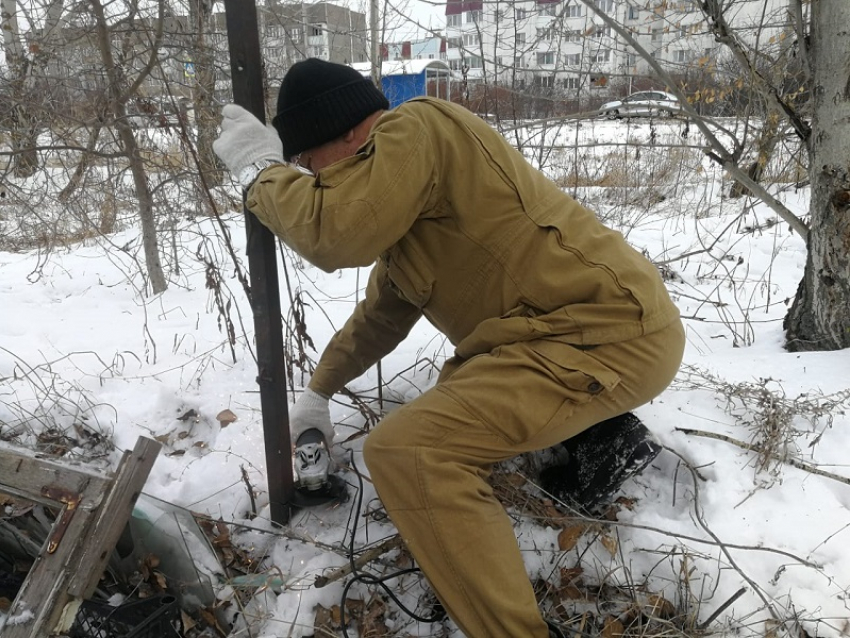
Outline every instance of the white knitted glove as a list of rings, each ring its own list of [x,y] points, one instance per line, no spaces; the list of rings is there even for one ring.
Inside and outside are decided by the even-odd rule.
[[[305,389],[290,410],[289,414],[291,438],[292,445],[296,444],[301,434],[310,429],[316,429],[323,433],[329,450],[333,444],[335,433],[331,422],[329,408],[329,399],[309,389]]]
[[[263,125],[261,121],[247,110],[235,104],[227,104],[222,110],[221,134],[213,143],[213,150],[241,184],[246,187],[250,185],[260,170],[274,163],[284,163],[282,142],[273,126]]]

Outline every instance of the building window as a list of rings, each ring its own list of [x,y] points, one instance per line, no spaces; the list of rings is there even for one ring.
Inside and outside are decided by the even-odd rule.
[[[580,79],[577,77],[568,77],[563,79],[563,88],[568,89],[576,90],[580,88]]]
[[[523,56],[516,56],[514,59],[514,64],[515,68],[520,69],[523,67]]]
[[[466,61],[469,68],[473,68],[478,69],[483,67],[482,58],[479,56],[469,56]]]
[[[456,14],[447,16],[447,27],[460,27],[462,24],[462,14]]]
[[[657,42],[661,41],[663,34],[663,29],[659,27],[652,29],[651,36],[651,42]]]
[[[638,7],[634,6],[628,6],[627,20],[638,20],[640,11]]]
[[[679,63],[687,63],[690,59],[690,51],[686,50],[675,50],[673,53],[673,61]]]
[[[480,39],[478,34],[463,34],[463,43],[465,47],[478,45],[480,43]]]
[[[594,5],[600,10],[607,13],[612,13],[614,10],[614,0],[595,0]]]
[[[524,33],[517,33],[515,36],[515,45],[520,46],[520,45],[524,45],[526,42],[526,34]]]
[[[610,61],[611,54],[611,50],[599,50],[593,54],[591,58],[592,62],[597,63],[604,63]]]
[[[319,27],[312,27],[312,28],[311,32],[312,36],[321,36],[323,33],[322,26],[317,26]]]
[[[565,64],[568,66],[579,66],[581,63],[581,53],[576,53],[574,54],[566,54],[564,57]]]
[[[668,8],[672,11],[675,11],[683,13],[689,13],[695,11],[696,7],[693,0],[680,0],[671,2]]]
[[[554,78],[551,76],[534,76],[533,82],[535,87],[548,88],[552,88],[554,85]]]
[[[554,52],[548,52],[544,53],[537,53],[537,65],[550,65],[554,64],[555,58]]]
[[[583,40],[582,32],[578,30],[570,30],[565,33],[565,38],[567,42],[579,43]]]
[[[544,16],[556,16],[558,12],[558,4],[541,4],[538,11],[539,15]]]
[[[301,27],[293,27],[290,32],[290,39],[292,43],[296,44],[301,43],[302,39],[302,31]]]
[[[482,17],[482,11],[478,10],[470,11],[465,14],[465,21],[467,24],[474,23],[476,24],[480,22]]]
[[[571,4],[565,8],[565,17],[571,18],[575,18],[582,17],[582,5],[578,4]]]
[[[518,8],[516,9],[515,10],[515,19],[519,21],[520,20],[525,20],[527,17],[527,10],[525,9]]]
[[[611,36],[611,27],[609,26],[596,25],[594,28],[593,37],[599,39],[606,36],[609,37]]]
[[[637,55],[634,53],[627,53],[626,56],[626,65],[630,67],[633,67],[637,65]]]
[[[448,48],[460,48],[462,41],[460,37],[451,37],[447,39],[447,44]]]

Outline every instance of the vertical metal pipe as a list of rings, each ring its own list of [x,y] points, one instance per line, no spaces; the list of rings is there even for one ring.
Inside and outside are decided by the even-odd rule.
[[[294,491],[283,346],[282,326],[275,243],[274,235],[246,208],[247,251],[250,276],[250,298],[254,319],[256,348],[266,462],[271,520],[283,525],[289,521],[292,498]],[[262,68],[256,5],[253,0],[224,0],[225,8],[234,102],[248,110],[264,122],[265,114]]]

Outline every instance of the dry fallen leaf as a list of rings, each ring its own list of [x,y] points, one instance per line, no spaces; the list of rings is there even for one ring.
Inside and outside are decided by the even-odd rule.
[[[580,585],[582,582],[583,568],[579,566],[568,568],[565,567],[560,569],[560,580],[561,584],[565,585],[569,584],[574,585]]]
[[[565,528],[558,534],[558,546],[561,551],[568,551],[574,548],[581,537],[588,528],[584,525],[575,525]]]
[[[605,548],[612,556],[616,555],[618,548],[618,542],[616,538],[606,535],[602,535],[600,538],[601,543]]]
[[[601,634],[603,638],[619,638],[623,636],[625,632],[625,628],[621,622],[615,618],[610,616],[605,619]]]
[[[667,619],[673,618],[676,614],[676,609],[672,602],[659,595],[652,595],[648,597],[647,604],[647,615]]]
[[[338,607],[335,620],[334,615],[334,610],[323,607],[321,604],[317,604],[314,608],[315,613],[314,628],[317,636],[330,635],[335,635],[334,627],[339,626],[338,617]]]
[[[237,420],[237,416],[229,409],[225,409],[218,413],[216,418],[219,422],[221,428],[226,427]]]
[[[181,609],[181,617],[182,629],[185,634],[195,627],[197,623],[196,623],[192,617],[188,615],[185,611]]]
[[[585,600],[585,593],[577,587],[573,585],[566,585],[561,587],[557,590],[561,600]]]

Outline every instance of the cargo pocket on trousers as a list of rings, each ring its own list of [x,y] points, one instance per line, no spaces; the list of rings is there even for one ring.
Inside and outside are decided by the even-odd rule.
[[[529,348],[548,362],[547,368],[563,384],[565,391],[565,400],[549,421],[550,424],[566,421],[577,406],[587,402],[606,391],[613,390],[620,382],[620,376],[608,367],[576,347],[561,342],[549,340],[536,340],[528,343]]]

